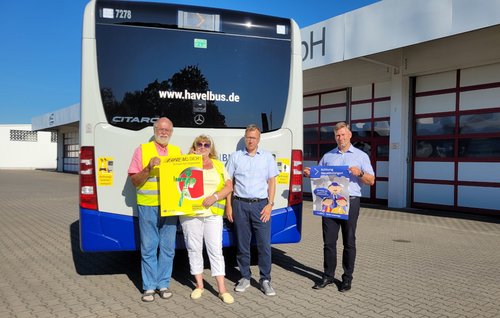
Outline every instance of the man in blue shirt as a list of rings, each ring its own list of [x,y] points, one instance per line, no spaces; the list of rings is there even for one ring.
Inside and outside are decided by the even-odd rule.
[[[241,149],[231,154],[226,167],[228,173],[233,180],[234,190],[232,198],[228,198],[226,206],[226,214],[229,221],[234,223],[238,251],[237,260],[240,271],[242,277],[235,288],[236,292],[244,292],[250,285],[251,273],[250,269],[252,232],[255,235],[258,253],[258,263],[260,274],[260,283],[261,289],[268,297],[276,294],[271,285],[271,247],[270,243],[271,231],[270,218],[274,203],[276,184],[276,177],[279,173],[274,158],[271,153],[258,148],[260,140],[260,129],[255,125],[249,125],[245,132],[245,149]]]
[[[339,229],[341,229],[344,247],[342,261],[344,272],[342,276],[342,281],[339,287],[339,292],[344,292],[351,289],[352,276],[354,268],[356,253],[356,239],[355,235],[360,206],[361,188],[361,184],[373,185],[375,181],[375,174],[369,158],[367,154],[353,146],[350,141],[352,134],[350,130],[349,125],[344,122],[340,122],[334,126],[335,139],[338,147],[326,153],[320,161],[318,165],[323,166],[349,166],[350,178],[349,186],[350,204],[348,220],[324,217],[322,219],[322,225],[324,246],[323,250],[324,254],[324,271],[322,279],[313,286],[314,289],[321,289],[335,282],[334,278],[337,262],[337,251],[336,247]],[[303,171],[306,177],[310,177],[310,170],[307,166]]]

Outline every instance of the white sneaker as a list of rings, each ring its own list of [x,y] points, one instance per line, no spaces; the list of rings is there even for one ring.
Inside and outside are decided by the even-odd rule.
[[[237,292],[244,292],[250,285],[250,281],[249,279],[241,278],[238,283],[234,290]]]
[[[263,280],[261,283],[261,290],[268,296],[275,296],[276,294],[276,293],[272,287],[270,281],[268,280]]]

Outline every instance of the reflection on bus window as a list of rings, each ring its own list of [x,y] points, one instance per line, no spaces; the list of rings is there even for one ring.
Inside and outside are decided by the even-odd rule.
[[[193,45],[193,40],[201,36],[195,31],[151,28],[97,24],[96,28],[99,81],[104,108],[109,124],[126,129],[137,130],[153,124],[150,120],[163,116],[169,117],[177,127],[210,128],[243,128],[249,123],[255,123],[264,131],[282,128],[287,103],[290,72],[290,41],[271,39],[262,37],[228,36],[223,33],[203,33],[203,38],[208,44],[206,48],[200,49]]]

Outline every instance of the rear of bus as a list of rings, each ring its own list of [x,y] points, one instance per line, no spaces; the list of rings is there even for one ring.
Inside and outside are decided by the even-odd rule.
[[[300,31],[293,20],[225,10],[167,4],[121,1],[90,1],[85,10],[82,47],[82,77],[80,139],[80,242],[82,251],[115,251],[140,249],[135,189],[127,173],[134,150],[141,144],[153,139],[153,122],[164,115],[174,122],[174,131],[170,143],[178,146],[186,154],[195,136],[207,134],[213,138],[220,160],[225,162],[233,151],[244,146],[244,133],[246,125],[254,123],[262,130],[260,146],[275,156],[279,171],[274,209],[272,213],[272,243],[292,243],[300,241],[302,213],[302,79]],[[223,246],[234,245],[231,224],[225,220]],[[182,233],[178,232],[178,248],[183,246]]]

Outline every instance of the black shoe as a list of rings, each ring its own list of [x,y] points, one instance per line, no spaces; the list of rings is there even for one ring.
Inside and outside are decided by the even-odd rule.
[[[342,292],[346,292],[350,290],[351,288],[351,282],[343,281],[342,282],[339,287],[339,291]]]
[[[324,278],[320,281],[316,282],[316,284],[311,288],[316,289],[322,289],[329,285],[334,283],[334,278]]]

